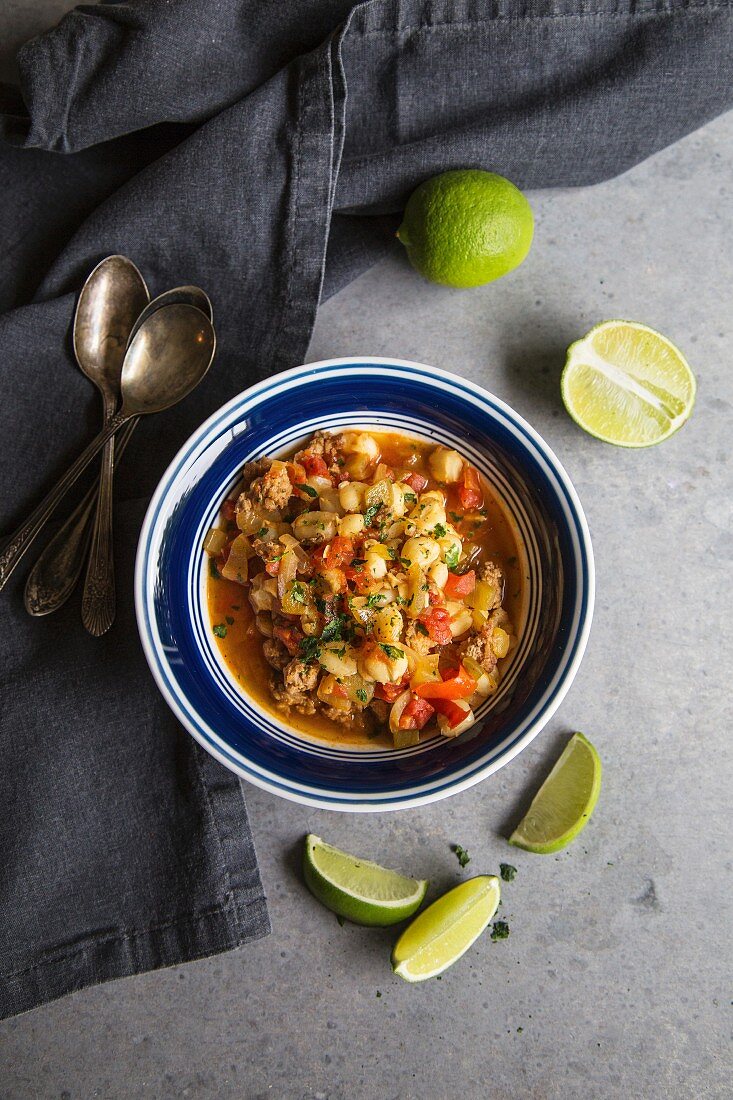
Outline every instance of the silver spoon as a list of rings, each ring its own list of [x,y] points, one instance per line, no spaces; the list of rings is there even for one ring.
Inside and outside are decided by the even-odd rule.
[[[57,611],[69,598],[78,580],[84,561],[91,531],[90,526],[97,494],[97,483],[95,483],[44,549],[27,578],[24,599],[27,612],[37,618]],[[152,300],[144,309],[134,324],[128,340],[129,345],[140,327],[151,315],[163,306],[182,303],[197,307],[212,320],[213,312],[210,300],[202,289],[192,286],[184,286],[167,291]],[[126,424],[115,441],[115,464],[119,463],[137,422],[133,420]]]
[[[86,280],[78,300],[73,329],[73,347],[79,367],[98,389],[102,398],[105,424],[115,415],[120,395],[120,377],[128,339],[135,321],[149,301],[149,292],[137,267],[123,255],[113,255],[101,261]],[[110,439],[103,450],[95,518],[82,603],[82,621],[91,634],[100,635],[110,628],[115,613],[115,591],[112,528],[112,491],[114,468],[114,439]]]
[[[0,590],[4,586],[23,555],[67,491],[106,443],[125,424],[133,418],[162,411],[183,399],[204,377],[210,366],[215,352],[216,340],[212,324],[201,311],[189,305],[179,304],[163,307],[152,314],[136,334],[125,355],[121,378],[122,407],[106,424],[100,433],[84,450],[56,485],[33,511],[26,521],[10,538],[0,555]]]

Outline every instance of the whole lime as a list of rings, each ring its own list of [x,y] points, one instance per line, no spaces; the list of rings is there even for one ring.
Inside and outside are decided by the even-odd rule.
[[[482,169],[450,170],[420,184],[409,198],[397,236],[406,248],[409,259],[415,269],[429,281],[458,288],[474,287],[493,281],[517,267],[527,256],[533,238],[534,220],[529,202],[518,188],[504,177]]]

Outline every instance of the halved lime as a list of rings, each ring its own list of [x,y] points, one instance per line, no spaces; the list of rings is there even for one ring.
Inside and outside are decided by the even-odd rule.
[[[684,424],[692,412],[696,391],[695,377],[682,353],[664,336],[643,324],[620,320],[611,320],[599,324],[569,348],[561,382],[562,397],[567,411],[580,427],[602,441],[629,448],[650,446],[668,438]]]
[[[478,876],[461,883],[438,899],[416,917],[400,936],[393,950],[392,963],[394,971],[409,982],[420,982],[440,974],[460,958],[486,928],[496,911],[500,898],[500,885],[497,876]]]
[[[412,915],[423,901],[428,884],[428,880],[419,880],[405,876],[370,861],[356,857],[326,843],[318,836],[309,833],[305,839],[303,866],[305,880],[312,893],[323,905],[337,914],[355,923],[370,926],[389,926]]]
[[[564,847],[578,835],[587,823],[596,804],[601,786],[602,765],[596,749],[581,733],[574,733],[534,798],[528,811],[509,839],[510,843],[531,852],[544,854],[556,852]]]

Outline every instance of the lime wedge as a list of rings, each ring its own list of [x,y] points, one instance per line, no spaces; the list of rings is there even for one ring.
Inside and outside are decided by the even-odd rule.
[[[416,917],[400,936],[393,950],[392,963],[394,971],[408,982],[420,982],[440,974],[460,958],[486,928],[497,908],[500,898],[500,885],[497,876],[479,876],[463,882],[443,895]]]
[[[564,847],[578,835],[587,823],[596,804],[601,786],[602,767],[599,755],[591,743],[580,733],[574,733],[546,779],[535,796],[527,813],[509,839],[511,844],[529,851],[543,854],[556,852]]]
[[[407,877],[370,861],[353,856],[326,843],[318,836],[310,834],[305,839],[303,867],[305,880],[312,893],[325,906],[337,914],[355,923],[371,926],[389,926],[412,915],[422,903],[429,881]]]
[[[602,441],[630,448],[650,446],[668,438],[684,424],[692,412],[696,391],[695,377],[683,355],[666,337],[640,323],[612,319],[598,325],[580,340],[570,346],[561,382],[562,397],[567,411],[580,427]]]

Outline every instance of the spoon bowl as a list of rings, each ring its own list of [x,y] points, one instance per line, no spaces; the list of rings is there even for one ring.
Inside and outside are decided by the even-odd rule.
[[[140,327],[131,341],[125,356],[121,377],[122,407],[121,414],[123,419],[162,411],[180,401],[203,379],[211,364],[215,352],[216,340],[212,323],[200,309],[188,304],[179,303],[163,306],[152,313]]]
[[[187,304],[199,309],[213,322],[213,307],[207,294],[199,287],[192,285],[186,285],[179,287],[173,288],[160,294],[146,305],[133,325],[127,342],[128,346],[133,340],[139,329],[152,314],[162,307],[175,304]]]
[[[121,255],[112,255],[101,261],[90,274],[81,291],[75,315],[73,334],[73,349],[80,368],[103,392],[108,391],[116,403],[119,394],[120,375],[130,334],[139,316],[149,302],[149,293],[143,277],[133,262]]]

